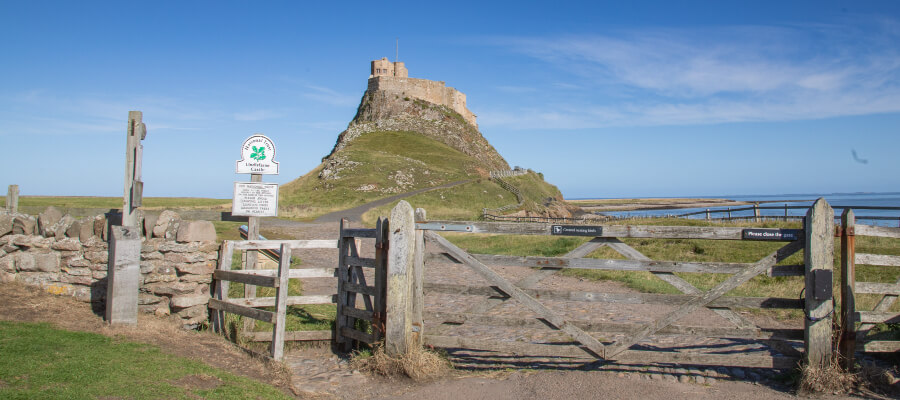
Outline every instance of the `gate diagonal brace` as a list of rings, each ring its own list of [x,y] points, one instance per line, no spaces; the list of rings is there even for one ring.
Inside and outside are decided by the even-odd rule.
[[[466,252],[432,231],[425,231],[424,234],[426,239],[442,247],[452,256],[471,268],[486,280],[495,285],[501,290],[527,307],[556,328],[565,332],[576,341],[580,343],[595,356],[602,359],[606,359],[606,347],[591,335],[569,322],[561,316],[548,308],[502,277]]]
[[[733,275],[712,289],[706,292],[701,296],[688,301],[678,309],[657,320],[645,325],[631,336],[620,340],[608,347],[606,355],[608,359],[615,359],[615,356],[626,350],[639,341],[670,325],[681,318],[719,298],[729,291],[746,282],[803,248],[805,244],[800,240],[789,244],[770,254],[759,261],[752,267]]]

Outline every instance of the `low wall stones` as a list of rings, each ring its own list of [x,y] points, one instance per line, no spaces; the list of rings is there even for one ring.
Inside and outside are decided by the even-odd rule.
[[[51,207],[36,217],[0,210],[0,282],[18,282],[41,287],[53,294],[73,296],[80,301],[105,304],[108,255],[108,214],[76,219]],[[142,221],[144,232],[142,243],[140,269],[142,277],[139,296],[139,310],[146,313],[179,316],[185,327],[194,328],[207,321],[207,306],[210,296],[210,285],[217,260],[219,247],[212,222],[206,221],[184,221],[175,212],[165,211],[159,217]]]

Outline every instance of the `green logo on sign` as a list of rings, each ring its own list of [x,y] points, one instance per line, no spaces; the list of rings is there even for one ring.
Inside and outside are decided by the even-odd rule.
[[[261,146],[260,147],[254,146],[253,147],[253,152],[250,156],[251,158],[255,160],[260,161],[264,160],[266,157],[265,152],[265,148]]]

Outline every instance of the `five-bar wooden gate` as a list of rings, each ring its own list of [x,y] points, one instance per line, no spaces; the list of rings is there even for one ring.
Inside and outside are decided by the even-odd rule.
[[[447,322],[487,324],[524,327],[549,326],[565,333],[575,342],[573,346],[561,346],[559,342],[542,344],[436,335],[424,330],[420,304],[409,307],[420,311],[408,314],[412,321],[405,324],[414,330],[404,340],[448,348],[466,348],[542,356],[590,355],[604,360],[757,367],[791,368],[803,356],[814,362],[825,363],[831,352],[831,260],[833,249],[833,210],[821,199],[807,214],[805,230],[770,230],[729,227],[641,226],[604,225],[600,226],[565,226],[535,223],[506,223],[427,221],[423,210],[417,211],[414,237],[438,246],[450,258],[469,267],[488,282],[489,286],[438,284],[420,281],[426,258],[417,253],[408,284],[412,293],[408,298],[422,300],[421,291],[461,294],[476,294],[500,297],[475,304],[465,311],[436,315]],[[729,240],[764,239],[788,243],[755,263],[728,263],[652,261],[618,238],[695,239]],[[596,269],[651,272],[684,293],[679,295],[592,293],[533,288],[537,283],[558,271],[567,268]],[[564,235],[593,236],[592,240],[563,257],[528,257],[470,254],[438,235],[437,231],[453,232],[530,235]],[[543,299],[613,302],[637,302],[647,304],[679,304],[674,310],[649,323],[637,324],[571,320],[542,303]],[[784,354],[778,355],[709,354],[687,352],[635,350],[631,346],[656,333],[688,333],[695,335],[762,340]],[[806,301],[784,298],[722,297],[726,293],[760,274],[806,276]],[[758,328],[730,308],[800,308],[806,313],[805,330],[769,331]],[[729,328],[707,328],[682,326],[675,324],[681,318],[703,307],[710,308],[736,325]],[[538,317],[531,321],[493,316],[484,313],[505,299],[514,299]],[[728,278],[709,290],[704,292],[678,277],[673,272],[696,272],[730,274]],[[488,266],[516,266],[542,269],[515,283],[507,281]],[[629,260],[610,260],[582,258],[600,246],[608,246],[625,256]],[[620,339],[605,343],[594,336],[593,331],[611,331],[625,334]],[[776,265],[805,247],[804,265]],[[784,341],[804,338],[804,354],[797,351]],[[424,249],[424,243],[416,243],[415,250]],[[389,333],[394,315],[388,315]]]

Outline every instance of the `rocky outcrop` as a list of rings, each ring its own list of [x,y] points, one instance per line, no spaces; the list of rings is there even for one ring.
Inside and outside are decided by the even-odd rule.
[[[341,149],[358,137],[367,133],[379,131],[402,131],[415,132],[438,141],[476,159],[486,171],[509,169],[509,165],[475,127],[469,123],[460,115],[448,107],[413,98],[405,97],[395,93],[378,90],[365,92],[355,117],[346,130],[340,134],[331,154],[323,159],[324,165],[323,173],[326,177],[332,174],[331,170],[340,163],[330,163]]]

